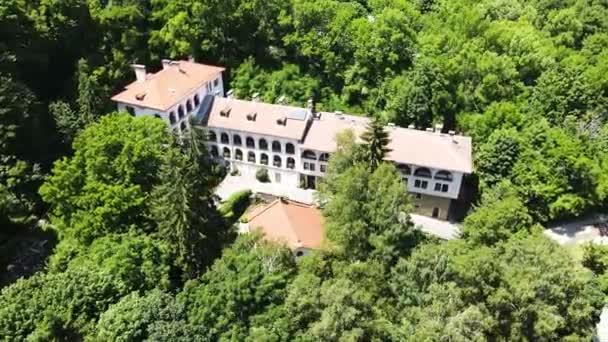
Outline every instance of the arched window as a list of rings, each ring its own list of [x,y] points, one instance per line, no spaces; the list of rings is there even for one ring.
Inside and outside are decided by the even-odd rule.
[[[230,143],[229,142],[229,137],[227,133],[221,133],[221,143],[226,144]]]
[[[308,159],[316,160],[316,154],[313,152],[309,150],[305,150],[302,154],[301,158]]]
[[[187,125],[185,121],[182,121],[180,127],[182,131],[182,132],[186,131],[187,127]]]
[[[268,149],[268,145],[266,140],[262,138],[261,138],[258,143],[259,149],[263,150],[267,150]]]
[[[396,166],[398,170],[402,173],[406,175],[410,175],[411,173],[411,169],[408,165],[404,164],[397,164]]]
[[[175,112],[171,110],[169,118],[170,120],[171,125],[175,124],[176,122]]]
[[[453,180],[453,176],[451,172],[443,170],[439,170],[435,175],[434,178],[439,180],[450,181],[450,182]]]
[[[194,106],[197,107],[200,103],[200,99],[197,93],[196,95],[195,93],[194,98]]]
[[[422,167],[415,169],[414,175],[419,177],[426,178],[431,178],[432,176],[431,172],[428,168]]]
[[[249,148],[255,148],[255,143],[253,138],[251,137],[246,137],[246,146]]]
[[[281,152],[281,146],[280,142],[279,142],[275,140],[275,141],[272,142],[272,151],[275,152]]]
[[[211,155],[216,158],[219,156],[219,152],[217,146],[213,145],[211,147]]]
[[[126,106],[126,110],[131,116],[135,116],[135,110],[134,108],[130,106]]]
[[[223,150],[223,157],[229,159],[231,155],[230,151],[231,150],[226,147],[224,147]]]
[[[290,169],[294,169],[295,167],[295,162],[294,158],[290,157],[288,157],[287,160],[287,168]]]
[[[213,131],[208,131],[207,135],[208,139],[208,141],[216,142],[217,141],[217,137],[215,132]]]
[[[321,153],[319,157],[319,161],[326,162],[329,160],[329,154],[327,153]]]
[[[291,143],[287,143],[286,146],[286,153],[289,154],[294,154],[295,152],[295,148],[293,144]]]
[[[243,154],[241,150],[240,149],[236,149],[235,152],[235,158],[233,159],[237,160],[242,161],[243,157]]]
[[[256,161],[256,157],[254,152],[250,151],[249,153],[248,151],[248,162],[255,163]]]
[[[260,159],[260,163],[264,165],[268,165],[268,156],[264,153],[262,153]]]
[[[242,145],[242,141],[240,136],[236,134],[234,134],[233,137],[233,144],[237,146],[241,146]]]
[[[192,103],[191,100],[187,100],[186,104],[186,108],[188,113],[192,111],[193,109]]]
[[[273,166],[277,167],[281,167],[282,163],[282,160],[280,156],[276,155],[273,158]]]
[[[184,108],[181,104],[178,108],[178,118],[181,119],[184,117]]]

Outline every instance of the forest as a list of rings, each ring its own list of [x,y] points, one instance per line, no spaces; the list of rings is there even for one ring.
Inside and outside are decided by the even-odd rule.
[[[600,0],[2,0],[0,12],[0,341],[509,341],[590,341],[608,293],[608,247],[587,244],[579,257],[544,236],[543,229],[553,223],[604,211],[608,202],[608,2]],[[338,110],[374,118],[362,144],[345,131],[318,192],[327,229],[327,247],[297,261],[285,245],[266,241],[258,234],[235,234],[234,221],[217,203],[214,192],[223,172],[208,158],[202,129],[193,128],[181,142],[156,118],[135,118],[116,111],[110,98],[135,78],[129,65],[138,62],[160,70],[162,58],[186,58],[226,67],[225,82],[239,98],[249,99],[256,92],[268,103],[282,98],[301,107],[313,95],[321,110]],[[418,231],[405,213],[411,212],[410,199],[394,167],[384,161],[386,137],[378,127],[380,122],[453,130],[473,137],[475,174],[469,180],[478,190],[472,208],[463,221],[461,239],[442,241]]]

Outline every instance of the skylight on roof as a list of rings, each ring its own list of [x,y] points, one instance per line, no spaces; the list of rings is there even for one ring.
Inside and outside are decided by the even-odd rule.
[[[286,114],[286,118],[296,120],[303,121],[305,120],[308,113],[308,109],[298,108],[291,111]]]

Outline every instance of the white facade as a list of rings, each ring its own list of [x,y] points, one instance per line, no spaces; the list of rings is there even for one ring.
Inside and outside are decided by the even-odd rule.
[[[205,83],[196,89],[166,110],[161,110],[119,102],[117,105],[118,111],[127,112],[135,116],[154,116],[160,118],[178,134],[187,129],[189,124],[189,116],[198,111],[205,96],[209,94],[224,96],[224,87],[221,75],[213,80]]]
[[[299,172],[301,165],[299,156],[298,141],[284,138],[270,136],[224,129],[215,127],[208,127],[209,137],[208,148],[213,156],[230,164],[231,171],[236,169],[242,175],[251,176],[252,181],[255,181],[255,174],[261,168],[266,168],[271,182],[283,184],[286,186],[299,187]],[[263,148],[262,140],[266,142],[266,148]]]
[[[319,178],[324,176],[327,169],[327,164],[331,153],[301,148],[299,141],[244,132],[240,132],[214,127],[207,127],[212,139],[208,144],[213,156],[230,164],[232,170],[237,169],[240,174],[248,176],[254,181],[256,172],[261,168],[267,168],[271,182],[278,183],[294,187],[314,187],[314,184],[308,184],[307,176]],[[397,168],[400,172],[409,192],[453,199],[458,198],[462,182],[463,176],[462,172],[449,171],[411,165],[397,164]],[[277,142],[281,147],[280,152],[273,152],[272,147],[272,142]],[[294,154],[286,153],[286,147],[288,143],[294,145]],[[267,142],[267,149],[260,149],[259,143],[262,138]],[[254,147],[247,147],[247,138],[253,139]],[[281,162],[279,167],[273,163],[275,156],[279,158]],[[235,136],[240,136],[241,144],[234,144]],[[288,168],[287,160],[293,159],[293,168]],[[222,142],[222,134],[226,134],[228,138]],[[267,163],[263,163],[262,155],[266,156]],[[253,153],[254,159],[249,158],[249,153]],[[236,157],[240,150],[240,157]]]

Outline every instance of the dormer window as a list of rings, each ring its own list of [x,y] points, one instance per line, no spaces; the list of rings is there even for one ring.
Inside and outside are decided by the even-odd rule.
[[[246,115],[248,121],[255,121],[257,116],[257,113],[249,113],[251,114],[247,114],[247,117]]]
[[[220,116],[223,117],[227,117],[225,118],[229,117],[230,113],[230,109],[226,108],[228,109],[221,110],[220,112]]]

